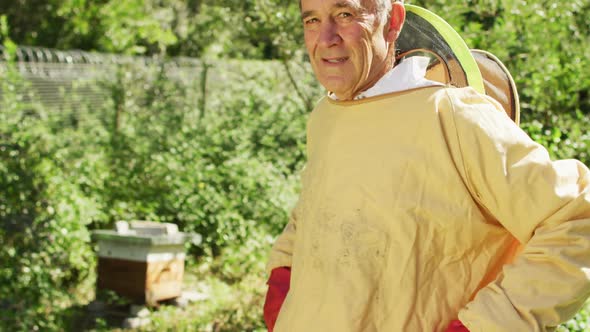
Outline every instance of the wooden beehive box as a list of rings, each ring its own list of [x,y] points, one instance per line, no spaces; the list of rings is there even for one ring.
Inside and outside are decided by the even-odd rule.
[[[98,244],[97,291],[104,290],[111,290],[135,303],[144,303],[151,306],[157,305],[158,301],[176,298],[181,295],[185,256],[185,242],[190,238],[186,234],[179,232],[176,225],[141,221],[142,222],[117,222],[116,230],[98,230],[93,232],[93,237]]]

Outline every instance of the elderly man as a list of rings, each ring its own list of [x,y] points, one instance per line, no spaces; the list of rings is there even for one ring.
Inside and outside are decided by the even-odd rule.
[[[550,161],[547,151],[528,137],[502,111],[498,103],[472,89],[447,87],[415,74],[416,63],[407,59],[394,66],[394,48],[405,19],[404,4],[388,0],[301,0],[305,43],[315,75],[330,93],[317,104],[308,121],[307,164],[302,176],[302,190],[289,222],[272,249],[268,269],[271,274],[264,315],[269,330],[302,332],[323,331],[548,331],[576,313],[590,293],[590,171],[578,160]]]

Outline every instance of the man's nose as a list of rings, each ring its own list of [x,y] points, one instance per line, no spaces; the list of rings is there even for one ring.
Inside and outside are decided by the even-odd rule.
[[[336,23],[332,21],[322,23],[319,39],[320,44],[325,47],[333,46],[338,44],[343,40],[339,34],[338,28]]]

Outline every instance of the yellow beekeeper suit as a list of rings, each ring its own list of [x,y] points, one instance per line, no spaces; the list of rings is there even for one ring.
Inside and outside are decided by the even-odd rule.
[[[335,101],[325,96],[308,119],[307,146],[308,162],[302,176],[302,191],[289,223],[274,245],[267,270],[282,266],[292,266],[291,287],[277,320],[274,332],[353,331],[444,331],[450,320],[459,318],[471,332],[516,331],[544,331],[573,315],[590,293],[590,216],[589,169],[577,160],[551,161],[546,150],[533,141],[510,120],[496,102],[468,88],[461,89],[433,86],[352,101]]]

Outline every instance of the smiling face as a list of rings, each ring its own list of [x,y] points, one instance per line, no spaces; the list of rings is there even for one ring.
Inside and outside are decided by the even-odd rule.
[[[363,91],[371,87],[388,71],[393,67],[393,44],[399,33],[405,17],[405,12],[401,3],[394,3],[391,12],[380,16],[377,12],[376,0],[302,0],[301,4],[304,29],[305,43],[314,72],[322,85],[342,100],[350,100]]]

